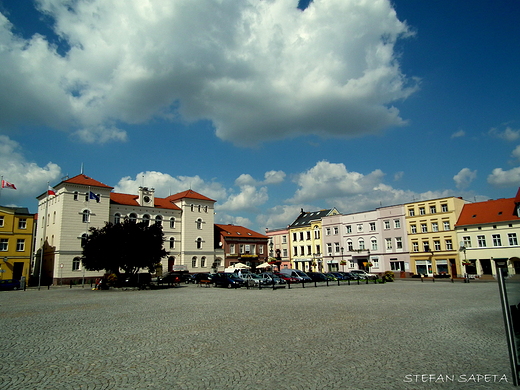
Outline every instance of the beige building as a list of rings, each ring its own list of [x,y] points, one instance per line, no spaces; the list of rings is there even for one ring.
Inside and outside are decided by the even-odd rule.
[[[81,264],[82,246],[82,238],[86,238],[90,227],[102,228],[106,222],[117,223],[125,218],[139,222],[157,223],[162,225],[164,236],[164,248],[170,254],[161,263],[163,272],[171,271],[174,265],[183,265],[193,272],[209,272],[214,261],[214,201],[194,191],[190,190],[164,198],[156,198],[154,188],[139,187],[137,194],[124,194],[112,192],[113,188],[83,174],[81,174],[57,184],[51,193],[47,192],[39,196],[38,214],[39,218],[36,236],[36,264],[34,274],[40,277],[40,261],[42,284],[52,283],[57,284],[76,282],[101,276],[102,272],[86,271]]]
[[[438,275],[450,275],[454,277],[461,277],[464,272],[461,262],[455,227],[459,216],[466,202],[461,198],[451,197],[408,203],[404,205],[406,216],[406,223],[408,235],[408,243],[410,254],[410,270],[413,274],[429,276]]]

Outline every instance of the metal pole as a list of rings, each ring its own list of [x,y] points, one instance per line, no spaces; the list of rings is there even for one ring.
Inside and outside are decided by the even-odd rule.
[[[503,268],[497,267],[497,272],[499,288],[505,327],[506,332],[506,336],[510,358],[510,362],[513,379],[514,386],[519,386],[519,380],[518,376],[519,372],[518,355],[516,351],[515,338],[513,327],[512,319],[508,304],[507,293],[505,289],[505,282],[503,276]]]

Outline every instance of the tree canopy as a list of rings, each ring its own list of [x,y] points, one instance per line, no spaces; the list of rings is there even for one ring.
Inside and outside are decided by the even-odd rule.
[[[135,221],[126,220],[120,223],[115,224],[108,222],[100,229],[93,227],[89,228],[89,234],[83,245],[82,263],[87,270],[99,271],[104,269],[109,273],[118,274],[122,271],[127,274],[136,274],[142,269],[148,269],[152,273],[155,267],[167,253],[163,247],[163,236],[162,227],[156,223],[149,226],[147,222],[135,223]]]

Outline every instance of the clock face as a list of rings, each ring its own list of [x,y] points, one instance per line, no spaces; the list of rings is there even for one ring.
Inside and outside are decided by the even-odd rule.
[[[148,203],[150,201],[150,197],[148,196],[144,196],[144,198],[143,198],[146,203]]]

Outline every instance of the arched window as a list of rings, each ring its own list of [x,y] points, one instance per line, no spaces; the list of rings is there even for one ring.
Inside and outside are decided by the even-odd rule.
[[[363,239],[359,239],[358,243],[359,247],[358,249],[363,250],[365,250],[365,243]]]
[[[198,212],[201,212],[201,205],[198,205]]]
[[[150,216],[148,214],[144,214],[142,220],[144,224],[145,222],[145,226],[149,226]]]
[[[78,199],[79,194],[78,193],[76,190],[74,193],[74,201],[77,201]]]
[[[197,266],[197,258],[195,255],[192,259],[192,268],[196,268]]]
[[[82,213],[82,222],[85,223],[89,223],[90,221],[90,211],[88,210],[84,210]]]
[[[192,203],[190,206],[191,211],[193,212],[194,210],[194,206]]]
[[[80,268],[80,262],[81,258],[79,257],[74,257],[72,263],[72,271],[78,271]]]
[[[116,213],[114,216],[114,224],[119,224],[121,221],[121,215],[120,213]]]
[[[129,218],[130,222],[131,222],[135,223],[137,219],[137,215],[135,213],[131,213],[129,216]]]
[[[204,206],[204,210],[207,214],[208,210],[208,206]]]
[[[83,248],[86,244],[88,236],[86,233],[83,233],[81,237],[81,245]]]
[[[87,193],[89,192],[85,193],[85,201],[88,202],[89,200],[89,193]]]
[[[159,226],[162,226],[162,216],[159,215],[155,217],[155,224]]]
[[[203,241],[201,237],[198,237],[196,241],[196,245],[197,249],[202,249],[202,243]]]
[[[204,255],[201,259],[201,268],[207,267],[206,266],[206,258]]]
[[[173,237],[172,236],[169,240],[169,247],[170,249],[174,249],[175,247],[175,238]]]
[[[196,225],[198,230],[201,230],[202,228],[202,224],[203,222],[201,218],[198,218],[196,221]]]
[[[174,217],[171,217],[170,220],[170,227],[171,229],[175,229],[175,223],[176,221]]]

